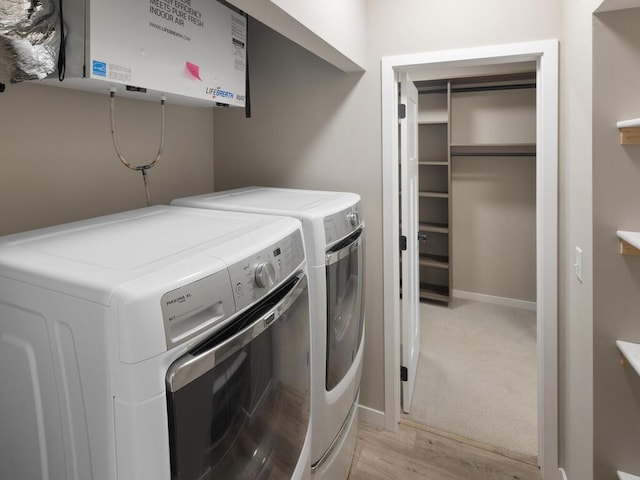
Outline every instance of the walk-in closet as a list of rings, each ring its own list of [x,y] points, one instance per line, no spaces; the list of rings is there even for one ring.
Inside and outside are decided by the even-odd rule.
[[[477,75],[459,75],[415,82],[419,95],[418,120],[419,176],[419,250],[421,353],[411,410],[408,420],[506,452],[535,464],[537,453],[536,259],[536,82],[535,65],[524,65],[518,71]]]

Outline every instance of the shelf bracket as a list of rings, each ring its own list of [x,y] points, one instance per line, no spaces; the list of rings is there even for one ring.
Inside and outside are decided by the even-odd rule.
[[[617,127],[620,132],[620,144],[640,144],[640,118],[635,119],[621,121],[617,122]]]
[[[640,256],[640,250],[629,243],[623,240],[620,240],[620,253],[623,255]]]
[[[629,127],[620,129],[620,144],[640,144],[640,127]]]
[[[620,249],[620,254],[624,255],[639,256],[640,254],[640,233],[636,232],[628,231],[621,231],[617,231],[617,235],[619,239]]]

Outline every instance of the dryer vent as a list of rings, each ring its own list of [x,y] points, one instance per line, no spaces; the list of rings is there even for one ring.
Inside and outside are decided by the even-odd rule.
[[[0,83],[16,83],[26,80],[43,79],[55,71],[60,45],[59,10],[52,0],[5,0],[0,3]]]

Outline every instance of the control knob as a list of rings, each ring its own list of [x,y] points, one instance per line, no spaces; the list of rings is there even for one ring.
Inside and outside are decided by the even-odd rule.
[[[275,283],[276,279],[276,273],[273,264],[269,262],[257,264],[255,271],[255,281],[258,287],[263,288],[268,288],[272,287]]]
[[[357,212],[352,212],[347,215],[347,219],[352,227],[354,228],[358,226],[360,222],[359,220],[359,216]]]

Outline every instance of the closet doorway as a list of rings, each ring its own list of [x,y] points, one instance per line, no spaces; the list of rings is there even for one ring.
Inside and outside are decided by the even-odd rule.
[[[415,80],[418,96],[418,177],[420,317],[420,353],[412,399],[402,394],[403,418],[533,464],[537,461],[536,260],[536,62],[500,66],[491,66],[472,72],[466,69],[457,77]]]
[[[398,127],[398,80],[402,74],[415,82],[427,79],[460,78],[468,75],[461,72],[494,67],[507,69],[523,63],[534,62],[536,75],[536,129],[537,163],[535,169],[536,213],[535,261],[536,285],[535,291],[538,369],[537,410],[538,432],[538,461],[544,478],[559,479],[557,443],[558,422],[557,401],[557,132],[558,47],[557,41],[537,42],[389,57],[382,59],[382,84],[384,237],[385,252],[389,254],[384,258],[385,308],[385,401],[384,423],[387,428],[395,429],[400,418],[401,403],[400,398],[401,371],[400,358],[400,330],[406,319],[400,319],[399,264],[399,239],[397,235],[399,224],[399,138],[401,134]],[[403,284],[403,290],[411,287]],[[456,153],[465,153],[463,148]]]

